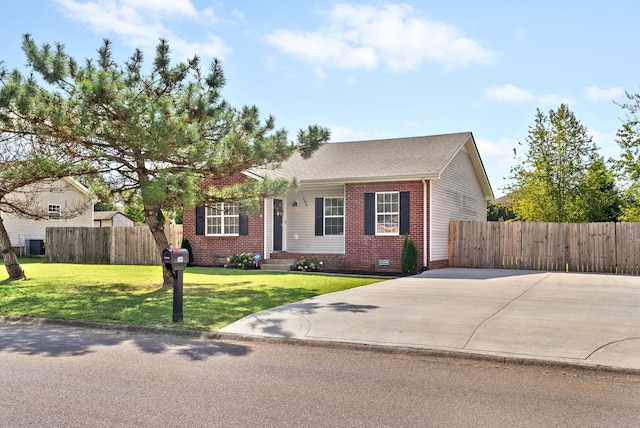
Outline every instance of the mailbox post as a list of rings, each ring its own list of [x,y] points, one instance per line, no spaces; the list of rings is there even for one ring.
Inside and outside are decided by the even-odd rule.
[[[162,261],[173,277],[173,311],[172,322],[183,322],[183,272],[187,265],[189,260],[189,253],[187,249],[181,249],[164,249],[162,256]]]

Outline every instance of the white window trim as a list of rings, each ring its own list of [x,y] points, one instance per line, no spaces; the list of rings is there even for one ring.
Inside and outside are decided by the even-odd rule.
[[[60,220],[61,218],[61,205],[59,204],[48,204],[48,219],[51,220]]]
[[[206,205],[205,209],[205,236],[239,236],[239,231],[240,227],[239,222],[239,214],[229,215],[224,214],[225,207],[230,206],[238,206],[236,205],[222,202],[218,204],[214,204],[214,206],[219,205],[221,206],[221,215],[208,215],[209,209],[214,208]],[[225,233],[225,219],[237,217],[237,223],[238,233]],[[213,218],[221,218],[221,223],[220,227],[221,233],[209,233],[209,221]]]
[[[324,197],[323,206],[323,236],[344,236],[345,222],[345,216],[344,212],[345,208],[344,203],[344,197]],[[326,225],[326,218],[342,218],[342,234],[327,234]],[[343,215],[326,215],[327,199],[337,199],[342,200],[342,205]]]
[[[375,236],[400,236],[400,192],[396,191],[391,191],[389,192],[375,192]],[[387,195],[389,194],[393,194],[397,195],[397,199],[398,211],[390,212],[386,212],[378,213],[378,195]],[[379,227],[378,216],[380,215],[396,215],[398,220],[397,224],[398,232],[393,232],[385,233],[379,232]]]

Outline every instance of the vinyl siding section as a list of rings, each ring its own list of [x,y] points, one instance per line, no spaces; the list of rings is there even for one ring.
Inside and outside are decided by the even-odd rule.
[[[456,155],[443,172],[440,179],[431,181],[431,233],[430,260],[446,260],[448,256],[449,220],[486,221],[486,201],[468,153],[463,148]]]
[[[11,240],[12,246],[17,247],[24,246],[25,240],[32,239],[45,239],[46,231],[47,227],[93,227],[93,207],[91,201],[88,196],[81,192],[64,180],[58,180],[52,187],[56,189],[55,191],[41,192],[37,199],[37,203],[46,210],[49,204],[59,204],[64,215],[65,206],[70,207],[82,205],[88,202],[88,209],[80,215],[71,219],[55,220],[35,220],[22,218],[6,213],[2,213],[3,222]]]
[[[344,235],[336,236],[315,236],[315,198],[336,197],[344,198],[344,185],[301,185],[297,190],[288,194],[285,200],[285,217],[284,238],[286,251],[296,253],[317,253],[330,254],[334,253],[341,254],[345,253],[345,242]],[[294,201],[298,201],[298,205],[294,207],[292,205]]]

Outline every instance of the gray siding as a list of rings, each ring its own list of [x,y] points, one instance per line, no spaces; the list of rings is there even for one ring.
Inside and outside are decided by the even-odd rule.
[[[446,260],[448,256],[449,220],[486,221],[486,201],[468,153],[462,148],[443,172],[440,179],[431,181],[431,233],[430,260]]]

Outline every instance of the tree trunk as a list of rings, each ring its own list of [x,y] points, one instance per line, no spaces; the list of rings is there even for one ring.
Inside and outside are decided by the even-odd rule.
[[[24,271],[19,263],[16,255],[12,248],[10,238],[3,222],[3,220],[0,216],[0,252],[3,257],[5,266],[10,280],[26,279]]]
[[[158,220],[158,211],[159,207],[155,205],[144,205],[144,215],[148,226],[156,243],[156,247],[161,257],[163,251],[169,247],[168,239],[165,234],[163,222]],[[173,276],[162,263],[163,277],[163,287],[173,287]]]

